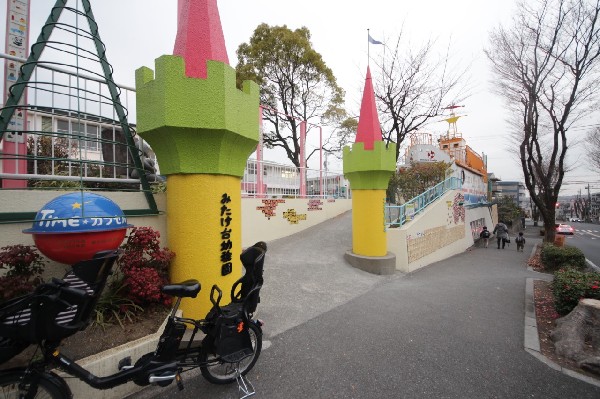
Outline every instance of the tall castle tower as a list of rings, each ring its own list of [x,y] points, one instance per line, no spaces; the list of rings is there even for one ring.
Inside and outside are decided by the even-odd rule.
[[[345,147],[343,155],[343,170],[352,190],[352,235],[353,246],[352,251],[346,253],[346,259],[354,266],[376,274],[392,274],[395,270],[395,256],[387,252],[387,241],[384,220],[384,211],[386,191],[391,174],[395,172],[395,144],[390,144],[388,148],[384,144],[377,112],[370,69],[368,68],[365,82],[356,139],[352,147]]]

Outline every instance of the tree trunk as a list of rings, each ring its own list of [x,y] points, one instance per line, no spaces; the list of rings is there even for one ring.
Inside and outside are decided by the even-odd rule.
[[[555,220],[554,207],[552,207],[551,210],[544,209],[540,211],[542,216],[542,221],[543,219],[545,233],[544,238],[544,242],[553,243],[555,239],[556,232],[555,225]]]
[[[577,306],[566,316],[557,320],[557,325],[555,329],[550,335],[555,344],[555,350],[556,354],[576,361],[582,369],[598,374],[600,374],[600,300],[586,298],[581,300]]]

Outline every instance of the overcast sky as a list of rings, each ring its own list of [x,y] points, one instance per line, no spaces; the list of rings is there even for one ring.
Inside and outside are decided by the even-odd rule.
[[[440,46],[447,46],[449,41],[456,52],[455,58],[471,65],[470,71],[473,87],[472,96],[464,102],[466,116],[458,121],[458,126],[469,145],[477,152],[486,154],[488,158],[488,170],[504,180],[522,180],[522,174],[508,139],[507,116],[503,100],[492,93],[490,67],[483,53],[483,48],[488,46],[489,31],[500,23],[508,24],[515,6],[516,0],[421,0],[415,1],[373,0],[362,2],[342,0],[304,0],[300,2],[281,0],[218,0],[219,8],[230,64],[234,67],[237,60],[235,52],[240,44],[248,41],[257,25],[264,22],[270,25],[286,25],[293,30],[304,25],[310,30],[314,49],[321,54],[346,92],[346,105],[350,113],[357,115],[367,66],[367,28],[373,38],[381,41],[395,37],[403,23],[406,37],[417,44],[429,38],[437,39]],[[101,37],[107,47],[107,56],[115,71],[114,75],[117,83],[134,86],[134,71],[142,65],[154,69],[154,59],[164,54],[172,54],[177,22],[177,0],[91,0]],[[579,181],[590,182],[600,188],[600,176],[586,168],[582,148],[575,148],[568,160],[577,168],[567,175],[566,182]],[[31,45],[35,40],[55,0],[31,0]],[[430,125],[428,130],[437,135],[447,130],[447,124],[443,122]],[[565,193],[576,193],[588,183],[565,185]],[[371,58],[377,57],[382,46],[370,45]],[[0,7],[0,21],[6,21],[6,0]],[[371,63],[373,76],[379,73]],[[75,7],[75,0],[69,0],[69,5]],[[5,32],[2,28],[1,38],[4,43]],[[576,131],[577,135],[583,136],[585,131]],[[319,144],[312,138],[311,145]]]

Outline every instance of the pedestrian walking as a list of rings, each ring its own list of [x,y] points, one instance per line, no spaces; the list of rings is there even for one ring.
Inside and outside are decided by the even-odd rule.
[[[486,226],[483,226],[483,229],[480,234],[480,238],[483,240],[483,244],[485,248],[488,248],[489,240],[489,239],[491,235],[490,231],[488,230]]]
[[[519,251],[523,252],[524,248],[524,243],[525,245],[526,241],[523,235],[523,232],[519,232],[519,235],[515,238],[515,242],[517,245],[517,251]]]
[[[501,221],[499,221],[496,225],[493,231],[493,234],[495,234],[497,239],[497,248],[500,249],[500,245],[502,245],[502,249],[504,249],[506,244],[507,243],[509,239],[508,234],[508,227]]]

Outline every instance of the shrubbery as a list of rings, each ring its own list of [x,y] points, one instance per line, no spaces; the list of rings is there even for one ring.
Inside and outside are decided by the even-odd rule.
[[[162,294],[160,290],[163,285],[168,284],[168,271],[170,263],[175,254],[167,248],[160,248],[159,238],[161,234],[149,227],[134,227],[122,248],[123,252],[118,261],[119,268],[123,275],[124,295],[138,305],[162,304],[166,306],[171,305],[171,298]]]
[[[585,256],[581,250],[577,248],[568,246],[560,247],[555,246],[549,243],[547,243],[542,246],[541,253],[541,259],[546,270],[553,273],[563,267],[570,266],[579,270],[584,270],[586,266]]]
[[[5,276],[0,277],[0,303],[18,296],[32,292],[37,286],[43,282],[41,275],[43,273],[45,265],[43,258],[34,247],[18,244],[1,248],[0,255],[0,267],[8,270]]]
[[[121,254],[117,261],[118,268],[112,280],[107,286],[102,295],[96,309],[96,324],[103,326],[116,320],[122,327],[124,321],[133,321],[146,306],[160,305],[167,306],[171,305],[171,298],[162,294],[161,287],[169,283],[168,276],[169,266],[175,254],[167,248],[160,248],[160,233],[149,227],[134,227],[121,248]]]
[[[600,299],[600,273],[594,272],[586,272],[570,267],[558,270],[554,275],[554,279],[552,283],[552,290],[554,295],[555,307],[556,311],[561,315],[566,315],[577,306],[580,299],[585,298]]]

